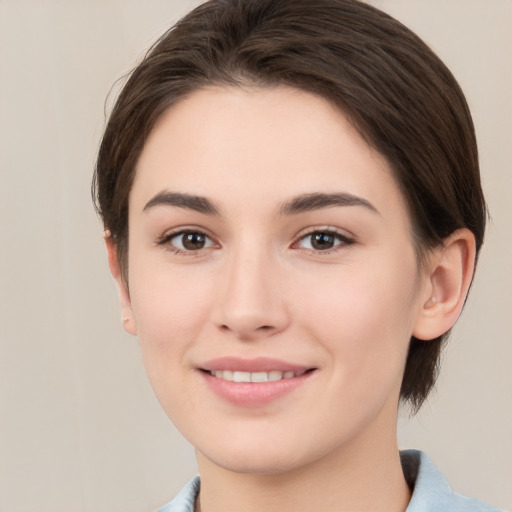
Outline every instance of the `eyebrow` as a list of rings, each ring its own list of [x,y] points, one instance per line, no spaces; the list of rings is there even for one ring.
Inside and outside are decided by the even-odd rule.
[[[219,215],[219,211],[211,201],[205,197],[183,193],[164,191],[162,191],[149,200],[144,207],[142,211],[147,211],[158,206],[174,206],[195,211],[207,215]]]
[[[362,206],[375,213],[379,213],[377,209],[366,199],[347,193],[311,193],[299,195],[282,204],[278,211],[281,216],[288,216],[335,206]],[[158,206],[173,206],[191,210],[208,215],[220,215],[219,209],[206,197],[183,193],[166,191],[162,191],[157,194],[147,202],[142,211],[147,211]]]
[[[310,193],[298,196],[283,204],[279,211],[281,215],[292,215],[316,210],[336,206],[362,206],[375,213],[380,214],[376,207],[365,199],[348,193]]]

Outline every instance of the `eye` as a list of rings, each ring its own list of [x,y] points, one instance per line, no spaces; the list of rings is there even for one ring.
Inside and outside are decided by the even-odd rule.
[[[176,233],[172,233],[166,236],[162,240],[158,241],[160,245],[169,245],[172,250],[179,253],[191,252],[213,247],[215,244],[211,238],[201,231],[187,230]]]
[[[323,252],[335,249],[339,246],[344,246],[352,244],[353,240],[337,232],[330,230],[316,230],[300,238],[296,245],[296,246],[300,248],[318,252]]]

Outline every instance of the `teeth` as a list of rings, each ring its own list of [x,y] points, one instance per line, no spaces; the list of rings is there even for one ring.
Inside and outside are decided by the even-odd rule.
[[[267,372],[255,372],[250,374],[251,382],[266,382],[269,380],[269,376]]]
[[[297,372],[273,370],[268,372],[249,372],[225,370],[216,370],[208,372],[211,375],[224,380],[240,383],[248,383],[252,382],[256,383],[278,381],[284,379],[288,379],[300,376],[304,374],[307,370],[302,370]]]
[[[268,380],[271,381],[277,381],[282,379],[283,377],[283,372],[279,371],[270,371],[268,374]]]
[[[233,381],[236,382],[251,382],[251,375],[249,372],[235,371],[233,374]]]

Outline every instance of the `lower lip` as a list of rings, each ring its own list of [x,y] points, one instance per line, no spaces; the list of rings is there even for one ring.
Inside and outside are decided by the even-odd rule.
[[[279,398],[295,390],[310,378],[314,372],[308,372],[300,376],[281,380],[257,383],[244,383],[229,381],[210,375],[209,373],[201,372],[209,388],[218,396],[224,400],[238,406],[245,407],[262,407]]]

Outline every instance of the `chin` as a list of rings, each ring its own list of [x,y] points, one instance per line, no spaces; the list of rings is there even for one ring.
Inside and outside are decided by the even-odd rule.
[[[231,472],[242,474],[273,475],[285,474],[306,466],[325,457],[331,451],[329,446],[303,446],[301,451],[296,443],[288,443],[282,438],[278,443],[267,440],[250,445],[246,440],[238,444],[230,442],[228,446],[214,445],[213,450],[211,445],[204,450],[198,449],[198,459],[203,458],[217,466]]]
[[[288,457],[281,456],[277,456],[267,453],[256,456],[246,452],[236,455],[228,456],[224,455],[217,457],[213,456],[209,457],[203,454],[210,462],[223,469],[234,473],[245,474],[270,475],[276,475],[290,472],[300,466],[300,461],[296,460],[292,460]]]

